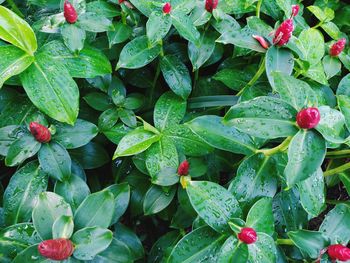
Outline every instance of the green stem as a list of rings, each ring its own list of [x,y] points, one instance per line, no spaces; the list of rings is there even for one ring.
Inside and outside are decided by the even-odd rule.
[[[260,65],[258,70],[251,80],[247,83],[245,87],[240,90],[237,94],[237,96],[239,96],[248,88],[254,85],[255,83],[261,76],[264,73],[265,69],[265,55],[261,60]]]
[[[259,0],[256,7],[256,15],[259,19],[260,17],[260,11],[262,3],[262,0]]]
[[[199,74],[199,69],[198,69],[194,71],[194,75],[195,73],[194,77],[193,86],[193,91],[195,88],[198,80]]]
[[[13,0],[6,0],[7,2],[11,7],[11,8],[13,11],[14,12],[19,16],[22,18],[24,18],[24,15],[19,9]]]
[[[314,29],[315,29],[321,26],[322,24],[323,26],[323,21],[321,21],[316,25],[311,28]]]
[[[123,24],[126,25],[127,24],[126,20],[126,16],[125,12],[122,11],[121,14],[121,19]]]
[[[278,245],[289,245],[293,246],[294,244],[292,240],[290,239],[277,239],[276,242]]]
[[[326,203],[331,205],[335,205],[344,203],[347,201],[341,200],[326,200]]]
[[[327,152],[326,156],[328,157],[331,156],[339,156],[346,155],[350,154],[350,149],[345,149],[347,150],[342,150]]]
[[[324,174],[325,177],[328,176],[334,175],[342,172],[346,170],[350,169],[350,162],[348,163],[347,163],[336,168],[325,171]]]
[[[149,105],[151,105],[152,104],[155,90],[156,84],[160,74],[160,61],[158,61],[158,62],[155,75],[152,83],[151,92],[150,90]]]
[[[290,137],[288,137],[279,145],[271,149],[264,149],[255,151],[258,153],[262,153],[266,156],[270,156],[278,152],[282,152],[286,150],[288,148],[289,144],[292,139],[291,135]]]

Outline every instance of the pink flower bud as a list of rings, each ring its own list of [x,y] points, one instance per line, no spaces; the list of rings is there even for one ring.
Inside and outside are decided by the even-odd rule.
[[[124,2],[126,0],[118,0],[119,5],[120,4]]]
[[[332,260],[346,261],[350,260],[350,249],[347,247],[340,244],[337,244],[329,246],[327,252],[329,256]]]
[[[188,175],[189,169],[189,163],[186,159],[185,161],[181,162],[178,168],[178,175],[182,176],[187,175]]]
[[[168,2],[164,4],[163,9],[163,13],[165,14],[169,14],[171,11],[172,7],[170,3]]]
[[[278,46],[282,46],[288,43],[288,42],[292,35],[292,33],[294,30],[293,20],[291,19],[287,19],[278,27],[275,33],[275,35],[273,39],[273,44]]]
[[[208,12],[212,13],[213,10],[217,8],[218,4],[218,0],[206,0],[205,4],[205,8]]]
[[[77,12],[76,11],[74,7],[69,1],[65,0],[64,5],[64,16],[67,22],[72,24],[76,22],[78,18]]]
[[[330,55],[333,56],[337,56],[344,50],[346,42],[346,40],[347,39],[344,38],[340,39],[335,43],[331,46],[330,51]]]
[[[265,39],[264,37],[256,35],[252,35],[253,38],[257,40],[264,49],[268,49],[269,48],[269,44]]]
[[[292,17],[293,17],[297,16],[298,13],[300,8],[299,5],[292,5]]]
[[[38,142],[42,143],[46,143],[50,141],[51,139],[51,134],[48,128],[36,122],[31,122],[29,126],[30,131],[31,133]]]
[[[296,118],[298,126],[303,129],[309,129],[313,128],[317,126],[320,120],[320,113],[318,109],[313,107],[312,107],[301,110],[297,115]]]
[[[244,243],[249,244],[255,243],[257,239],[257,236],[256,231],[252,228],[248,228],[248,227],[246,228],[242,228],[240,233],[238,235],[238,239]]]
[[[69,258],[73,253],[74,249],[73,243],[70,240],[62,238],[58,238],[60,239],[54,239],[42,241],[38,246],[38,250],[41,255],[46,258],[53,260],[62,261]]]

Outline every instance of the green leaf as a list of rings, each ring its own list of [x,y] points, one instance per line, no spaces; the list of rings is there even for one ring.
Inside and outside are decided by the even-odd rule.
[[[249,227],[253,228],[257,232],[262,232],[267,234],[268,235],[272,236],[275,230],[274,229],[274,219],[272,211],[272,198],[266,197],[265,197],[256,202],[250,209],[246,219],[246,225]]]
[[[185,39],[193,43],[198,46],[199,46],[200,42],[200,34],[194,25],[192,21],[189,16],[182,12],[171,12],[170,17],[171,15],[173,25],[181,36]]]
[[[211,115],[204,115],[196,118],[186,124],[193,132],[199,136],[210,145],[218,149],[224,150],[235,153],[249,155],[253,153],[257,150],[257,146],[253,138],[246,134],[239,131],[234,127],[229,127],[222,124],[222,118],[217,116]]]
[[[326,145],[325,141],[318,133],[313,130],[300,130],[293,138],[289,145],[288,154],[288,162],[284,172],[289,187],[306,179],[310,177],[321,165],[325,157],[326,151]]]
[[[231,218],[236,218],[241,216],[242,212],[236,199],[228,190],[221,186],[212,182],[202,181],[190,181],[187,186],[186,189],[188,195],[191,203],[193,207],[199,215],[207,224],[220,233],[224,233],[229,231],[228,221],[229,222]]]
[[[260,138],[270,139],[294,135],[298,130],[295,123],[295,118],[297,113],[295,109],[285,102],[279,99],[271,97],[257,97],[255,99],[238,104],[232,107],[226,114],[224,118],[224,123],[233,126],[241,131]]]
[[[350,96],[350,73],[348,74],[342,78],[338,85],[336,92],[337,95],[345,95]]]
[[[42,145],[38,154],[38,158],[43,171],[57,180],[63,181],[66,177],[67,178],[71,176],[71,159],[66,149],[59,144],[55,142],[49,142],[51,143],[46,143]]]
[[[177,173],[177,169],[179,163],[177,150],[172,140],[166,137],[162,137],[159,141],[156,142],[147,150],[145,164],[148,172],[152,179],[152,183],[163,186],[167,186],[175,184],[179,181],[179,177]]]
[[[277,171],[275,160],[269,156],[265,156],[262,154],[255,154],[242,161],[237,171],[237,174],[230,185],[229,190],[237,199],[238,201],[246,206],[252,203],[259,198],[264,197],[273,197],[277,190],[277,182],[276,169]]]
[[[30,55],[25,52],[24,51],[13,46],[0,46],[0,52],[2,55],[2,59],[0,62],[0,87],[2,87],[4,82],[10,78],[11,77],[19,74],[22,72],[31,65],[34,60],[33,56]]]
[[[169,127],[176,125],[183,119],[186,112],[186,101],[185,101],[171,92],[167,92],[162,95],[158,100],[155,106],[154,111],[154,115],[153,119],[156,128],[162,131]]]
[[[109,43],[109,47],[111,47],[116,44],[122,43],[129,39],[132,33],[132,28],[128,25],[121,22],[115,22],[117,23],[113,23],[114,29],[113,31],[108,31],[107,34]]]
[[[324,55],[325,51],[325,47],[323,35],[316,29],[309,28],[311,29],[306,29],[301,32],[299,36],[300,41],[296,43],[298,47],[303,53],[305,57],[305,60],[311,64],[309,65],[314,65],[318,63],[322,58]]]
[[[116,235],[116,239],[123,242],[123,243],[127,245],[131,252],[133,256],[134,260],[136,260],[144,257],[144,249],[142,244],[140,240],[134,232],[126,227],[120,224],[116,224],[115,227],[115,232],[119,234]]]
[[[257,241],[254,243],[248,246],[249,254],[249,260],[255,263],[271,263],[276,262],[276,258],[277,252],[275,244],[275,242],[272,237],[264,233],[257,233]]]
[[[44,192],[39,195],[38,202],[33,210],[32,217],[33,223],[38,234],[43,240],[52,239],[52,227],[54,223],[57,219],[63,215],[68,216],[73,216],[72,211],[68,203],[66,203],[62,197],[54,193],[50,192]]]
[[[166,262],[169,263],[184,263],[203,262],[207,259],[210,254],[210,260],[216,262],[217,257],[221,247],[225,240],[225,236],[219,234],[208,227],[206,226],[194,230],[182,238],[176,245],[173,249],[169,257]]]
[[[104,2],[97,0],[98,1],[93,1],[86,4],[86,11],[89,12],[97,13],[97,14],[110,18],[116,17],[116,16],[120,15],[120,14],[119,10],[114,7],[116,6],[111,3],[105,2]]]
[[[332,20],[333,20],[334,16],[334,11],[329,8],[326,7],[325,10],[323,10],[319,7],[318,6],[314,6],[312,5],[313,6],[308,6],[307,9],[316,16],[318,20],[322,22],[326,22]]]
[[[90,142],[82,147],[71,150],[70,149],[70,153],[71,157],[80,163],[84,169],[94,169],[102,166],[110,161],[110,158],[105,148],[100,145],[100,144],[92,142]]]
[[[327,78],[325,74],[323,66],[321,62],[318,62],[317,64],[310,66],[310,67],[305,74],[304,72],[303,75],[319,83],[324,85],[328,85]]]
[[[37,49],[37,44],[36,37],[32,29],[27,22],[22,19],[12,11],[8,9],[3,6],[0,6],[0,39],[10,43],[26,52],[32,56]]]
[[[10,147],[12,143],[16,140],[16,136],[14,136],[16,132],[19,128],[17,125],[11,125],[0,128],[0,155],[5,156],[7,155],[9,147]]]
[[[292,106],[299,111],[304,108],[308,107],[309,105],[316,106],[318,105],[318,101],[317,96],[313,89],[305,82],[297,79],[291,76],[288,76],[282,73],[274,72],[272,76],[274,84],[274,89],[280,94],[281,98]]]
[[[329,79],[341,72],[341,63],[338,58],[336,58],[328,55],[323,58],[322,62],[327,78],[328,79]]]
[[[149,47],[148,44],[148,40],[146,36],[141,36],[134,39],[125,45],[120,54],[119,59],[117,66],[117,69],[122,68],[134,69],[143,67],[151,62],[159,55],[161,51],[161,47],[159,44]]]
[[[197,45],[193,44],[195,43],[189,42],[188,47],[188,54],[194,71],[198,70],[210,57],[212,54],[215,48],[215,40],[216,40],[218,36],[216,32],[212,30],[205,30],[200,36],[200,38]]]
[[[79,92],[78,87],[63,64],[56,60],[47,52],[43,52],[36,55],[34,63],[26,70],[20,76],[23,86],[28,96],[35,106],[39,108],[44,113],[56,120],[70,124],[74,124],[78,115],[79,107]]]
[[[350,239],[350,207],[346,204],[338,204],[327,214],[319,229],[319,231],[323,232],[326,236],[330,238],[332,244],[338,243],[347,244]]]
[[[161,58],[160,63],[160,67],[164,78],[167,83],[171,89],[175,94],[179,96],[183,99],[187,99],[191,92],[192,88],[192,84],[190,75],[188,70],[186,66],[177,56],[173,55],[169,55]]]
[[[52,261],[48,259],[41,256],[38,250],[38,245],[36,244],[27,248],[17,255],[13,261],[11,262],[14,263],[21,263],[25,262],[38,263],[52,263]]]
[[[73,149],[78,148],[87,144],[98,134],[98,128],[94,124],[87,121],[81,119],[77,119],[76,123],[72,126],[61,123],[55,123],[56,132],[53,136],[53,140],[57,141],[59,143],[67,149]]]
[[[25,160],[35,155],[39,150],[41,146],[41,142],[40,144],[31,134],[25,133],[24,135],[12,143],[9,149],[5,160],[5,164],[8,166],[15,166],[21,163]]]
[[[87,13],[80,14],[77,22],[76,25],[87,31],[99,33],[100,32],[104,32],[113,29],[112,21],[108,19],[102,15],[95,13],[89,12],[85,12]]]
[[[348,95],[337,95],[338,106],[340,110],[344,117],[345,124],[348,129],[350,129],[350,99]]]
[[[91,260],[98,254],[105,250],[111,243],[113,239],[113,235],[111,231],[107,229],[105,229],[98,227],[88,227],[80,230],[74,233],[72,237],[72,241],[74,242],[75,246],[74,252],[73,254],[76,259],[83,260]]]
[[[108,187],[106,189],[113,193],[115,200],[115,206],[114,213],[112,219],[112,224],[116,223],[125,212],[128,207],[130,198],[130,186],[126,183],[123,183],[119,184],[115,184]]]
[[[303,181],[298,184],[298,188],[300,193],[300,200],[303,207],[311,216],[316,217],[320,214],[325,207],[325,187],[323,173],[320,167],[314,174],[307,179]]]
[[[94,261],[96,261],[100,263],[118,262],[122,263],[123,262],[133,262],[134,260],[132,256],[131,252],[129,248],[126,244],[119,240],[115,238],[114,237],[110,245],[102,252],[97,255],[94,259]]]
[[[293,70],[294,64],[294,57],[292,52],[287,49],[278,48],[274,46],[271,46],[268,50],[266,54],[265,67],[266,65],[266,74],[272,87],[275,88],[275,80],[276,82],[274,75],[271,73],[275,72],[279,72],[280,77],[284,72],[284,75],[291,75]]]
[[[73,212],[76,210],[83,201],[90,193],[89,187],[88,186],[85,181],[78,176],[73,174],[68,178],[64,178],[66,179],[61,182],[62,181],[57,181],[54,188],[54,192],[61,196],[65,199],[65,201],[69,203],[71,207]]]
[[[39,163],[36,161],[27,164],[20,169],[12,176],[10,181],[4,193],[3,199],[4,207],[4,216],[6,225],[11,225],[16,224],[22,222],[28,222],[31,218],[31,214],[36,202],[38,195],[42,192],[46,190],[48,182],[48,178],[46,174],[39,168]]]
[[[173,199],[175,195],[177,188],[176,186],[171,187],[166,189],[160,186],[154,185],[152,185],[150,189],[147,192],[144,199],[143,206],[143,210],[145,215],[150,215],[155,214],[161,211],[167,207]]]
[[[71,216],[62,215],[62,216],[56,219],[52,227],[52,231],[53,239],[62,238],[69,239],[73,233],[74,228],[74,224],[73,217]]]
[[[86,38],[86,34],[85,30],[82,29],[74,24],[65,23],[61,28],[61,33],[63,40],[65,44],[69,49],[71,51],[74,53],[78,52],[84,48],[84,43]]]
[[[306,254],[311,258],[315,259],[318,258],[321,253],[322,250],[330,245],[329,238],[327,237],[321,232],[305,230],[297,230],[299,231],[295,231],[289,232],[287,233],[289,237],[293,242],[302,252]]]
[[[75,229],[77,230],[81,229],[85,227],[95,227],[95,226],[103,228],[107,228],[110,226],[114,212],[115,205],[115,201],[114,196],[112,192],[108,190],[105,190],[91,194],[85,198],[76,211],[74,217]]]
[[[157,42],[163,39],[169,31],[171,27],[172,23],[172,19],[170,15],[157,11],[153,11],[149,17],[149,18],[146,24],[146,29],[147,35],[150,45],[152,45]]]
[[[159,141],[160,137],[158,134],[155,134],[149,131],[144,130],[143,127],[139,127],[129,133],[122,138],[114,154],[113,159],[115,159],[122,156],[128,156],[137,154],[142,152],[149,148],[152,144],[158,141]]]
[[[253,76],[253,73],[249,70],[243,70],[227,68],[225,68],[217,72],[213,77],[214,79],[220,81],[224,84],[231,89],[238,91],[242,89],[251,80]]]
[[[248,253],[248,246],[244,243],[243,242],[239,242],[237,238],[233,236],[228,237],[225,242],[222,246],[219,253],[218,263],[246,263],[248,259],[249,254]]]
[[[151,263],[159,263],[164,262],[167,258],[169,254],[168,252],[174,247],[181,236],[178,231],[175,230],[167,233],[159,238],[154,244],[148,256],[148,262]]]

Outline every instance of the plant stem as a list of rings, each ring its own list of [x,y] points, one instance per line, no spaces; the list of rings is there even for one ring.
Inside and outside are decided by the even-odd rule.
[[[323,24],[323,21],[321,21],[316,25],[311,28],[314,29],[315,29],[319,27]]]
[[[160,61],[158,61],[158,62],[155,75],[153,80],[151,89],[149,99],[149,105],[151,105],[153,101],[154,93],[157,81],[160,74]]]
[[[266,156],[270,156],[278,152],[280,152],[284,151],[288,148],[289,144],[293,137],[289,136],[279,145],[271,149],[262,150],[258,150],[255,152],[259,153],[263,153]]]
[[[328,200],[327,198],[326,203],[329,204],[334,205],[341,204],[347,201],[341,200]]]
[[[254,85],[255,83],[260,77],[264,72],[265,70],[265,55],[261,60],[260,65],[258,70],[251,80],[247,83],[245,87],[240,90],[237,94],[237,96],[239,96],[248,88]]]
[[[345,149],[347,150],[342,150],[327,152],[326,156],[328,157],[331,156],[340,156],[350,154],[350,149]]]
[[[327,176],[329,176],[340,173],[346,170],[350,169],[350,162],[348,163],[347,163],[336,168],[325,171],[324,174],[325,178]]]
[[[259,19],[260,17],[260,11],[262,3],[262,0],[258,0],[258,2],[256,8],[256,15]]]
[[[291,245],[293,246],[294,244],[292,240],[290,239],[277,239],[276,242],[278,245]]]
[[[11,7],[11,8],[13,11],[15,13],[22,18],[24,18],[24,15],[17,6],[13,0],[6,0]]]
[[[199,69],[198,69],[194,71],[194,75],[195,73],[194,77],[193,86],[193,91],[195,89],[199,75]]]

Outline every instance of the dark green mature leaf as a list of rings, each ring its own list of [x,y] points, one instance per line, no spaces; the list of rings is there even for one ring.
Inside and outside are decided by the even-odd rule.
[[[135,261],[136,260],[142,258],[144,255],[144,249],[140,240],[134,232],[126,227],[120,224],[116,224],[115,226],[116,238],[117,239],[121,241],[128,246]]]
[[[123,43],[125,41],[131,36],[132,32],[132,28],[128,25],[121,22],[115,22],[117,23],[113,23],[114,29],[113,31],[108,31],[107,34],[109,43],[109,47],[111,47],[115,44]]]
[[[115,184],[108,187],[106,189],[113,193],[115,200],[115,206],[114,213],[112,219],[112,224],[116,223],[125,212],[129,204],[130,196],[130,186],[126,183],[123,183],[119,184]]]
[[[76,160],[81,164],[84,169],[94,169],[102,166],[110,161],[110,158],[106,150],[100,144],[92,142],[91,142],[81,147],[76,149],[70,150],[70,154],[72,158]]]
[[[346,204],[337,204],[326,216],[319,229],[319,231],[323,232],[325,235],[331,239],[331,243],[339,243],[346,244],[350,241],[350,206]]]
[[[253,138],[246,134],[239,131],[233,127],[226,126],[222,123],[222,119],[218,116],[210,115],[206,115],[204,116],[198,117],[187,123],[186,124],[193,132],[199,136],[210,145],[218,149],[229,151],[235,153],[249,155],[253,153],[257,150],[257,146]]]
[[[152,45],[154,46],[149,47],[148,40],[146,36],[141,36],[134,39],[124,46],[124,47],[120,54],[119,59],[117,66],[117,69],[122,68],[134,69],[143,67],[151,62],[160,54],[161,50],[161,46],[158,44]]]
[[[183,263],[202,262],[210,256],[209,260],[216,261],[219,252],[221,247],[225,240],[225,236],[219,234],[210,228],[205,226],[192,231],[181,239],[175,246],[166,262],[169,263]]]
[[[193,207],[199,215],[207,224],[220,233],[226,233],[229,229],[228,223],[231,218],[236,218],[241,216],[242,212],[236,199],[228,190],[221,186],[212,182],[202,181],[190,181],[187,186],[186,189],[188,195],[191,203]]]
[[[191,92],[192,88],[192,84],[190,75],[188,70],[186,66],[177,56],[173,55],[169,55],[161,58],[160,63],[161,70],[164,78],[167,83],[173,92],[177,95],[184,99],[187,99]]]
[[[250,70],[243,70],[227,68],[224,68],[215,74],[213,78],[216,80],[220,81],[225,84],[225,85],[231,89],[238,91],[242,89],[250,81],[253,76],[254,73]]]
[[[345,95],[337,95],[337,100],[339,108],[344,117],[345,121],[345,124],[348,129],[350,128],[350,100],[349,96]]]
[[[113,239],[113,234],[110,230],[98,227],[86,227],[74,233],[72,237],[72,241],[74,242],[74,252],[73,254],[76,259],[83,260],[91,260],[98,254],[106,249],[111,243]]]
[[[99,14],[108,18],[112,18],[117,16],[121,14],[120,13],[119,10],[114,7],[116,6],[111,3],[101,1],[97,0],[98,1],[93,1],[86,4],[86,10],[87,12],[91,12]]]
[[[61,32],[63,40],[65,44],[69,49],[71,51],[75,53],[78,52],[84,48],[84,44],[86,37],[86,31],[77,26],[73,24],[65,23],[61,28]]]
[[[230,237],[226,239],[225,243],[222,246],[219,253],[218,263],[246,263],[249,257],[248,248],[247,244],[240,242],[239,241],[235,236],[230,236]]]
[[[274,219],[272,209],[272,198],[266,197],[264,198],[263,198],[258,201],[251,207],[246,219],[246,225],[252,228],[257,232],[262,232],[267,234],[268,235],[272,236],[274,232]]]
[[[329,245],[330,245],[330,241],[329,239],[324,233],[315,231],[303,230],[297,230],[299,231],[295,231],[289,232],[287,233],[289,237],[298,248],[304,253],[305,253],[311,258],[315,259],[319,257],[321,251]]]
[[[25,262],[40,263],[52,263],[52,261],[48,259],[41,256],[38,250],[38,245],[36,244],[27,248],[17,255],[13,261],[11,262],[14,263],[21,263]]]
[[[50,192],[44,192],[39,195],[38,202],[33,210],[32,217],[33,223],[38,234],[43,240],[52,239],[52,227],[54,223],[57,219],[63,215],[69,216],[73,216],[72,211],[68,203],[66,203],[62,197],[54,193]]]
[[[279,99],[271,97],[257,97],[255,99],[238,104],[232,107],[227,113],[224,118],[224,123],[233,126],[238,129],[253,136],[269,139],[294,135],[298,130],[296,126],[295,119],[297,113],[295,109],[285,102]]]
[[[300,130],[293,138],[289,146],[288,153],[288,162],[284,172],[288,186],[290,187],[310,177],[321,165],[325,157],[326,151],[326,145],[325,141],[316,131],[312,130]]]
[[[179,232],[175,230],[167,233],[158,239],[154,244],[148,256],[148,263],[159,263],[165,261],[169,253],[168,253],[176,244],[180,238],[181,236]]]
[[[51,54],[46,51],[36,54],[34,63],[25,71],[20,76],[24,88],[28,96],[35,106],[39,108],[43,112],[52,118],[61,122],[65,122],[69,124],[74,124],[78,115],[79,107],[79,91],[77,85],[70,75],[64,64],[52,58]]]
[[[146,29],[147,35],[150,45],[152,45],[158,41],[162,40],[170,30],[172,24],[172,20],[171,16],[162,12],[157,11],[153,11],[149,17],[149,18],[146,24]]]
[[[13,76],[21,73],[22,72],[31,65],[34,60],[34,57],[28,54],[24,51],[14,46],[0,46],[0,54],[2,54],[2,59],[0,62],[0,87],[2,87],[4,82],[8,79]]]
[[[342,81],[340,81],[337,89],[336,92],[337,95],[345,95],[350,96],[350,73],[349,73],[340,80]]]
[[[39,166],[39,162],[35,161],[27,164],[16,172],[12,177],[4,193],[3,201],[4,205],[4,209],[5,225],[11,225],[23,222],[28,222],[31,218],[31,214],[36,202],[38,195],[42,192],[46,190],[48,181],[48,177],[42,170]]]
[[[16,14],[10,10],[3,6],[0,6],[0,39],[1,39],[14,45],[28,53],[32,56],[37,49],[37,43],[35,34],[33,30],[26,21],[22,19]]]
[[[108,19],[102,15],[96,13],[88,12],[87,12],[80,15],[78,20],[76,24],[83,29],[87,31],[99,33],[100,32],[104,32],[113,29],[112,21]]]
[[[194,25],[191,19],[184,13],[180,11],[181,12],[173,12],[170,14],[172,19],[172,22],[174,26],[177,30],[180,35],[181,36],[187,40],[195,44],[195,45],[199,45],[200,43],[200,34]]]
[[[169,188],[164,188],[160,186],[154,185],[147,191],[147,192],[144,199],[143,206],[143,210],[145,215],[150,215],[155,214],[161,211],[167,207],[173,199],[175,195],[177,189],[176,185]]]
[[[5,156],[7,155],[8,151],[8,150],[11,145],[16,139],[16,130],[17,132],[19,127],[16,125],[10,125],[0,129],[0,155]]]
[[[129,248],[126,244],[119,240],[115,238],[114,237],[110,245],[102,252],[95,256],[93,260],[94,262],[105,263],[113,262],[118,263],[129,262],[133,262],[134,260],[131,252]]]
[[[272,237],[264,233],[258,233],[256,242],[248,246],[250,260],[255,263],[259,263],[276,262],[276,257],[277,253],[276,249],[275,242]]]
[[[74,217],[75,229],[77,230],[81,229],[85,227],[93,227],[98,226],[96,227],[106,228],[110,226],[114,212],[115,204],[115,200],[114,196],[112,192],[108,190],[105,190],[91,194],[85,198],[76,211]]]
[[[329,79],[338,74],[341,70],[341,63],[338,58],[336,58],[328,55],[324,57],[322,61],[323,65],[327,78],[328,79]]]

